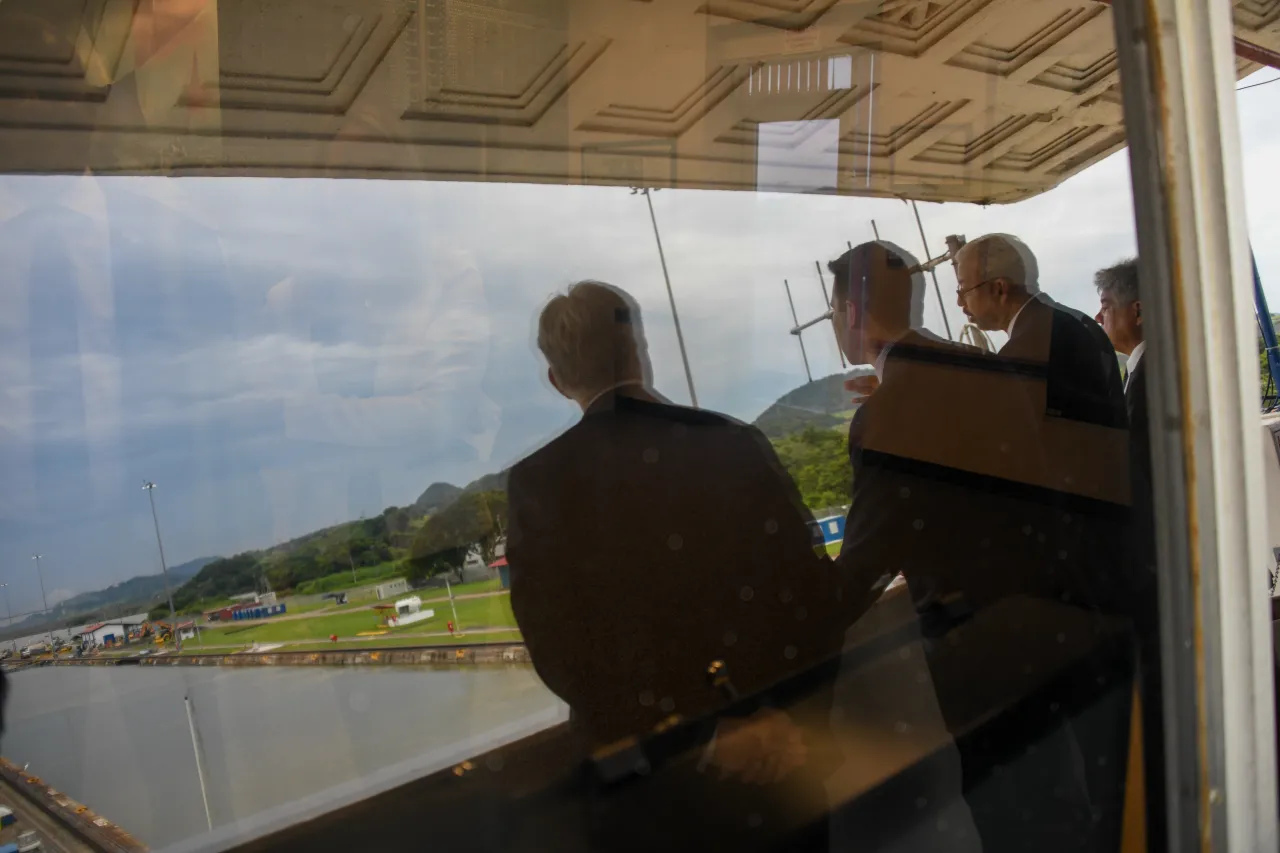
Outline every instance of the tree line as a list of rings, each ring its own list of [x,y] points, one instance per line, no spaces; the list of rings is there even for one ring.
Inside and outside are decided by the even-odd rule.
[[[468,556],[475,551],[488,564],[493,561],[507,523],[507,504],[505,491],[465,492],[446,507],[426,517],[417,517],[407,508],[389,507],[376,517],[351,522],[311,534],[270,549],[250,551],[210,562],[174,593],[174,605],[179,614],[196,614],[244,593],[273,591],[284,594],[327,577],[346,578],[359,569],[385,565],[416,583],[445,572],[461,573]],[[155,620],[169,616],[168,601],[157,604],[148,614]]]

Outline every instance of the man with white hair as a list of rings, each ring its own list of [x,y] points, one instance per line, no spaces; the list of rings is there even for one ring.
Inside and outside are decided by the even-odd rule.
[[[999,354],[1005,358],[1042,366],[1046,372],[1046,415],[1118,428],[1127,426],[1123,388],[1114,351],[1104,331],[1088,315],[1057,303],[1039,289],[1036,257],[1020,239],[1008,234],[989,234],[967,243],[956,256],[957,303],[967,317],[985,331],[1005,331],[1009,337]]]
[[[508,545],[512,607],[538,676],[571,707],[571,723],[596,754],[619,754],[619,745],[643,739],[672,718],[715,720],[734,696],[754,697],[784,678],[838,655],[844,631],[835,568],[813,548],[812,518],[762,432],[721,414],[670,404],[653,391],[638,305],[623,291],[598,282],[581,282],[551,299],[539,317],[537,339],[553,386],[582,410],[582,418],[561,435],[514,466],[508,479],[510,521]],[[709,772],[664,774],[665,806],[648,826],[600,826],[600,849],[639,848],[650,842],[665,849],[720,849],[778,830],[778,784],[785,780],[821,800],[824,755],[806,751],[804,736],[779,713],[748,702],[716,726]],[[717,662],[718,686],[707,677],[711,663]],[[736,748],[764,741],[782,748]]]
[[[957,738],[958,762],[943,767],[929,782],[945,799],[944,819],[930,821],[895,850],[1023,850],[1106,849],[1121,809],[1115,794],[1077,770],[1076,736],[1064,710],[1023,756],[988,775],[990,758],[981,742],[960,738],[973,703],[964,674],[1003,670],[1012,682],[1020,672],[1053,668],[1034,649],[1056,646],[1058,629],[1034,614],[1069,620],[1079,616],[1068,607],[1090,605],[1097,592],[1088,522],[1063,528],[1064,509],[1076,511],[1070,497],[1026,477],[1044,416],[1026,401],[1035,398],[1035,368],[939,338],[920,328],[924,281],[915,258],[894,245],[879,241],[856,246],[828,265],[834,279],[832,320],[839,345],[852,364],[873,363],[880,383],[854,415],[848,436],[854,486],[838,563],[845,575],[845,598],[854,619],[872,605],[899,571],[905,578],[924,652],[903,647],[903,661],[923,660],[927,669],[902,682],[934,681],[937,699],[909,690],[837,690],[838,707],[852,709],[872,701],[864,693],[891,694],[899,701],[895,716],[909,729],[927,731],[939,718]],[[966,286],[995,292],[982,328],[1001,328],[1057,313],[1049,304],[1031,300],[1025,282],[1034,281],[1034,267],[1002,241],[982,240],[967,259]],[[963,638],[970,622],[984,625],[992,645],[973,644]],[[838,825],[832,835],[855,849],[860,827]],[[902,607],[900,599],[885,597],[880,607]],[[975,258],[988,266],[973,280]]]

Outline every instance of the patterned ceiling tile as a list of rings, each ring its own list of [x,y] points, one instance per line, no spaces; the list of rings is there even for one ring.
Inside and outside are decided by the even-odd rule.
[[[1241,27],[1250,32],[1256,32],[1280,22],[1280,0],[1237,0],[1234,6],[1234,21],[1237,27]]]
[[[1083,62],[1076,60],[1058,62],[1033,79],[1034,83],[1072,93],[1082,92],[1117,72],[1118,65],[1115,50],[1109,48],[1090,62]]]
[[[990,4],[994,0],[886,0],[879,13],[866,18],[841,36],[841,41],[851,44],[871,46],[883,51],[914,57],[919,56]]]
[[[1015,137],[1038,121],[1041,117],[1033,115],[1014,115],[1005,117],[983,132],[970,139],[964,139],[964,132],[960,131],[939,142],[917,155],[915,159],[921,162],[948,165],[960,165],[969,163]]]
[[[942,125],[966,105],[966,100],[952,101],[937,101],[928,104],[905,121],[893,126],[888,133],[868,133],[865,127],[852,129],[841,138],[841,152],[858,155],[865,154],[869,150],[872,157],[891,157],[924,134]]]
[[[854,108],[866,98],[871,90],[864,86],[855,86],[848,89],[829,90],[807,110],[791,112],[788,119],[794,126],[770,134],[769,141],[771,146],[793,148],[802,145],[822,128],[822,123],[838,119],[841,115]],[[716,142],[739,145],[756,146],[760,140],[758,132],[759,125],[769,119],[744,118],[727,131],[717,137]]]
[[[440,121],[473,123],[479,125],[504,125],[520,127],[534,127],[554,104],[566,95],[571,85],[607,50],[609,42],[603,40],[562,45],[522,90],[513,95],[501,91],[488,92],[466,85],[443,86],[433,95],[404,112],[401,118],[418,121]]]
[[[992,168],[1014,171],[1027,172],[1040,170],[1058,158],[1069,154],[1081,143],[1105,128],[1100,125],[1066,127],[1063,132],[1040,144],[1014,146],[1011,150],[992,162]]]
[[[719,105],[748,79],[749,69],[743,66],[721,66],[711,70],[707,77],[676,100],[660,106],[649,106],[619,103],[608,104],[580,126],[579,130],[659,137],[679,137],[704,116]]]
[[[804,30],[819,22],[826,13],[839,4],[842,0],[709,0],[697,9],[700,14],[750,23],[782,30],[795,31]]]
[[[296,11],[283,4],[267,8],[247,0],[236,0],[220,11],[219,26],[233,33],[238,28],[254,36],[218,40],[222,62],[217,80],[188,93],[179,100],[179,105],[218,106],[224,108],[342,115],[347,112],[412,16],[390,4],[363,4],[356,0],[341,0],[327,3],[321,15],[309,19],[307,41],[316,47],[300,56],[284,54],[271,48],[285,35],[270,38],[273,31],[286,33],[296,28]],[[271,20],[271,27],[261,21],[265,17]]]
[[[10,0],[0,5],[0,98],[69,101],[102,102],[106,100],[129,33],[128,24],[133,15],[133,4],[124,5],[110,0]]]
[[[756,189],[761,145],[774,153],[831,154],[840,193],[1011,202],[1045,190],[1125,144],[1109,9],[1088,0],[440,0],[182,0],[182,7],[217,10],[198,78],[187,53],[164,61],[163,48],[182,28],[173,17],[138,28],[135,10],[180,0],[0,0],[0,131],[20,157],[0,158],[0,170],[142,173],[170,170],[177,174],[355,174],[559,182],[655,181],[672,186]],[[1280,0],[1235,0],[1237,31],[1261,46],[1280,43]],[[150,54],[163,60],[147,66],[155,86],[148,112],[138,113],[135,87],[111,86]],[[68,145],[60,133],[93,145]],[[1241,59],[1241,75],[1258,67]]]
[[[1005,77],[1057,44],[1106,11],[1100,3],[1061,10],[1047,19],[1038,20],[1030,15],[1014,19],[1020,26],[1017,36],[997,41],[993,38],[983,38],[967,46],[958,54],[949,60],[948,64]]]

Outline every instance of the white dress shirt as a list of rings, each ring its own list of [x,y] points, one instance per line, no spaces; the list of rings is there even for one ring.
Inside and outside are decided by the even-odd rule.
[[[1011,338],[1014,327],[1018,318],[1030,302],[1040,299],[1041,293],[1038,292],[1031,295],[1029,299],[1022,305],[1011,320],[1006,331],[1009,337]]]

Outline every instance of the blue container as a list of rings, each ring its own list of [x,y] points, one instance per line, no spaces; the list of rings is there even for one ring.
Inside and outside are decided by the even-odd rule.
[[[845,521],[845,516],[830,516],[816,521],[815,544],[820,543],[826,545],[842,541],[844,537]]]

